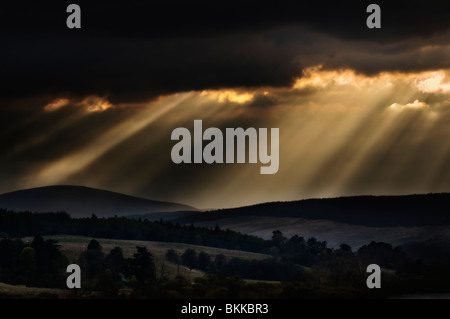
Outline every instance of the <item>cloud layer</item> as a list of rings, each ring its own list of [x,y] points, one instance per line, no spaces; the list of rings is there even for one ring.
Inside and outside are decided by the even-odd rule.
[[[113,103],[127,103],[150,100],[161,95],[184,91],[239,87],[254,88],[262,86],[289,87],[305,68],[320,64],[329,69],[349,68],[370,75],[385,71],[419,71],[450,67],[449,24],[449,5],[442,2],[421,3],[417,1],[380,3],[382,10],[382,29],[368,29],[365,24],[367,3],[357,3],[346,1],[312,4],[282,2],[268,6],[253,2],[245,4],[229,2],[220,5],[198,2],[165,1],[157,4],[129,3],[124,5],[81,3],[83,23],[81,30],[70,30],[65,27],[65,5],[34,3],[8,4],[0,14],[2,42],[0,57],[4,64],[1,75],[9,80],[0,89],[1,99],[51,94],[65,98],[70,95],[80,97],[92,95],[107,97]]]

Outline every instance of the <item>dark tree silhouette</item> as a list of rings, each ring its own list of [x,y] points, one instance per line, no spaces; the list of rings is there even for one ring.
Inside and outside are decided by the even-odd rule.
[[[36,279],[36,285],[44,287],[52,287],[65,286],[65,280],[66,274],[65,269],[69,263],[67,257],[59,250],[59,246],[56,241],[49,239],[44,241],[43,236],[38,235],[33,238],[32,246],[35,250],[38,270],[39,275]]]
[[[198,258],[196,253],[195,250],[189,248],[189,249],[186,250],[181,257],[182,264],[186,266],[191,270],[194,268],[196,268],[198,265]]]
[[[21,272],[25,283],[28,284],[32,284],[34,281],[37,274],[37,267],[36,254],[34,248],[28,246],[23,248],[20,254],[20,260],[19,258],[20,264],[19,262]]]
[[[148,251],[146,247],[140,246],[136,246],[137,251],[134,255],[130,266],[131,275],[136,277],[137,283],[135,290],[139,293],[146,296],[154,293],[156,288],[156,268],[154,262],[153,255]]]
[[[353,255],[351,246],[347,244],[344,243],[340,245],[340,252],[345,255]]]
[[[216,255],[214,262],[216,270],[219,272],[221,272],[223,267],[227,260],[226,256],[223,254],[220,254]]]
[[[111,275],[111,276],[115,282],[120,283],[123,275],[127,272],[128,265],[126,260],[123,256],[122,248],[118,247],[114,247],[106,257],[105,260],[105,268],[110,271]]]
[[[92,278],[97,276],[102,272],[104,265],[104,255],[102,251],[102,248],[98,241],[93,238],[89,243],[86,251],[83,252],[80,259],[81,266],[85,269],[88,278]]]
[[[96,239],[92,239],[89,243],[87,249],[90,250],[96,251],[100,251],[102,250],[102,246],[100,244]]]
[[[211,261],[211,256],[208,254],[202,251],[199,253],[198,260],[198,265],[199,269],[203,270],[207,270]]]
[[[278,248],[280,248],[286,243],[287,239],[282,233],[280,230],[276,230],[272,232],[272,239],[273,245],[277,247]]]
[[[174,263],[179,264],[180,262],[180,258],[178,254],[173,249],[169,249],[166,254],[166,260],[167,260]]]
[[[362,246],[358,250],[357,254],[364,262],[369,263],[374,263],[378,264],[381,268],[397,269],[401,267],[409,261],[405,253],[399,247],[393,248],[391,244],[386,243],[382,242],[376,242],[372,241],[370,244]]]

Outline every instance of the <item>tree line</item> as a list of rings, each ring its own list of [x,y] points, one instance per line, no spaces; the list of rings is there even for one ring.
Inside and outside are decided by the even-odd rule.
[[[229,229],[221,229],[217,226],[212,229],[204,227],[198,227],[191,225],[182,225],[168,221],[159,221],[137,220],[124,217],[98,218],[94,214],[89,218],[73,218],[65,212],[34,213],[30,212],[17,212],[0,209],[0,231],[11,237],[20,237],[33,236],[37,234],[46,235],[52,235],[61,234],[86,236],[96,238],[104,238],[134,240],[145,240],[183,243],[255,252],[260,252],[267,248],[267,241],[261,238],[233,231]]]
[[[187,267],[190,269],[198,269],[208,273],[223,274],[229,276],[237,276],[241,278],[248,279],[272,281],[285,281],[292,280],[295,276],[303,271],[302,267],[291,262],[282,261],[274,257],[258,260],[254,259],[250,260],[236,257],[229,259],[223,254],[211,255],[201,250],[198,254],[193,248],[188,248],[180,257],[173,249],[169,249],[166,254],[166,260],[173,263]]]

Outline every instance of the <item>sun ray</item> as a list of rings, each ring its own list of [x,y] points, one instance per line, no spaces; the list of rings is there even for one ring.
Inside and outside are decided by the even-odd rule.
[[[80,171],[93,162],[103,154],[125,140],[138,132],[158,119],[188,96],[187,94],[174,99],[173,97],[168,99],[164,104],[156,109],[152,108],[144,108],[141,112],[110,129],[103,134],[92,141],[82,149],[53,162],[38,173],[28,184],[57,184],[69,178],[71,175]]]

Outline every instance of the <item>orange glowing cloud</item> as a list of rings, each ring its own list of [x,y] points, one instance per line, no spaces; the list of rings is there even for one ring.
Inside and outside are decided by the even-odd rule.
[[[392,109],[398,110],[409,109],[428,109],[429,107],[428,103],[422,102],[416,99],[415,101],[410,103],[404,104],[394,103],[389,106]]]
[[[253,93],[245,92],[240,93],[240,92],[233,90],[203,90],[200,95],[203,96],[208,96],[218,101],[219,103],[230,102],[241,104],[251,101],[253,99],[254,95]]]
[[[428,72],[423,75],[420,80],[417,81],[417,86],[420,91],[427,93],[444,92],[442,93],[450,92],[450,79],[447,79],[443,71],[436,72]]]
[[[69,105],[73,105],[83,107],[86,111],[91,112],[98,112],[106,110],[114,106],[105,98],[96,96],[88,96],[80,101],[75,99],[63,98],[57,98],[48,104],[44,106],[44,110],[49,112],[54,111],[60,109]]]
[[[95,96],[91,96],[86,98],[80,103],[79,104],[85,107],[88,112],[97,112],[104,111],[112,107],[113,106],[107,99]]]
[[[59,98],[57,99],[56,99],[50,103],[44,106],[44,110],[47,111],[54,111],[63,107],[69,104],[69,99],[63,98]]]

